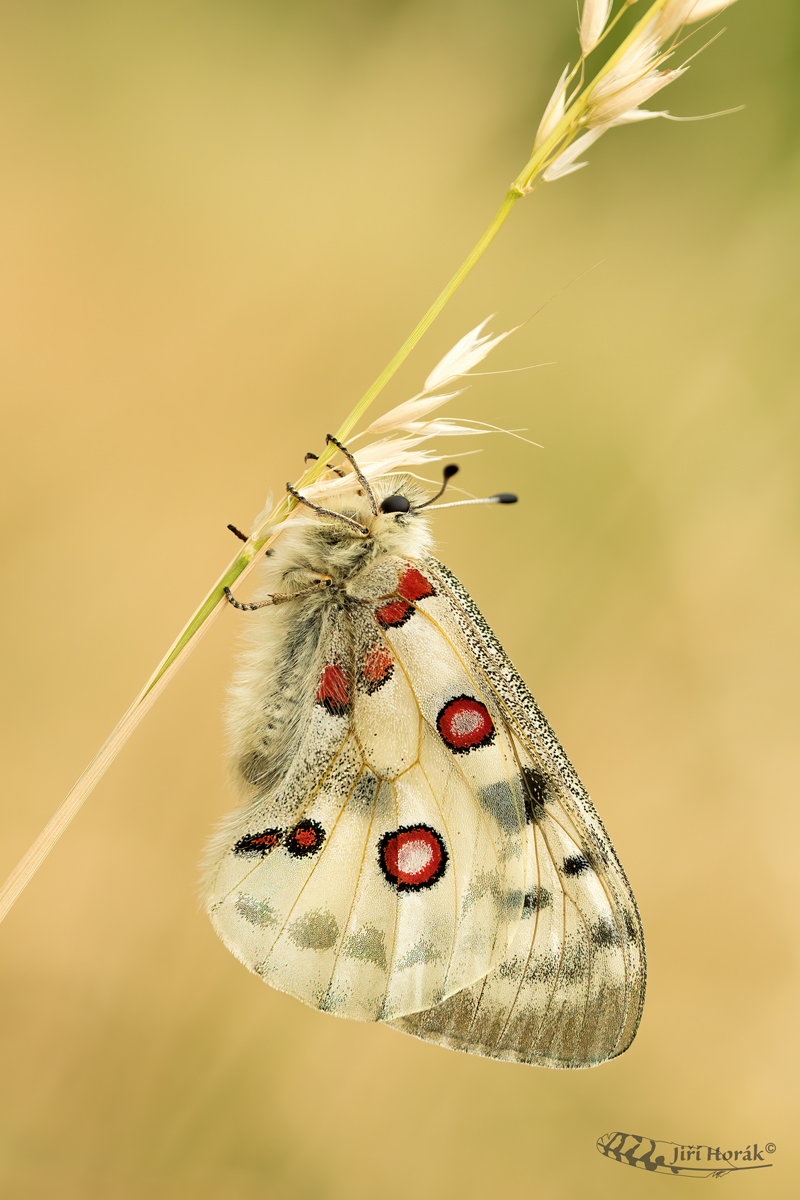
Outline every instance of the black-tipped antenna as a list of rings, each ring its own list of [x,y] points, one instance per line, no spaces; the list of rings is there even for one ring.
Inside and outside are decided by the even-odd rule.
[[[488,504],[512,504],[517,502],[518,498],[515,494],[509,493],[499,493],[489,497],[464,500],[435,506],[436,509],[441,509],[467,505]]]
[[[360,484],[369,500],[372,512],[376,517],[378,514],[378,509],[374,494],[368,482],[358,466],[354,458],[344,445],[333,436],[329,434],[326,437],[326,441],[339,449],[350,463]]]
[[[245,542],[249,540],[248,536],[240,531],[236,526],[232,524],[228,524],[227,529],[233,533],[241,540]]]
[[[455,464],[451,464],[444,467],[442,474],[443,476],[443,482],[441,487],[437,493],[427,501],[421,504],[413,506],[413,510],[416,511],[434,503],[444,492],[450,479],[459,472],[459,467]]]

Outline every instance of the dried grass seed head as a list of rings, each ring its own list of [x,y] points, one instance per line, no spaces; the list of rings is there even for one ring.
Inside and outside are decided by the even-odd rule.
[[[579,36],[581,48],[584,55],[588,55],[595,47],[600,39],[609,17],[612,5],[612,0],[585,0],[581,19]]]

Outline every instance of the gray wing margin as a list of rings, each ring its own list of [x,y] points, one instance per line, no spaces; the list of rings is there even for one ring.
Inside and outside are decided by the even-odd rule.
[[[425,556],[425,569],[437,577],[440,585],[453,601],[452,610],[479,669],[505,709],[510,727],[521,742],[546,771],[558,789],[560,802],[604,868],[604,876],[612,891],[625,930],[630,973],[628,1009],[615,1051],[609,1057],[619,1055],[630,1045],[640,1022],[644,1001],[646,974],[646,955],[640,916],[634,895],[610,838],[579,777],[547,719],[472,598],[457,577],[433,556]]]

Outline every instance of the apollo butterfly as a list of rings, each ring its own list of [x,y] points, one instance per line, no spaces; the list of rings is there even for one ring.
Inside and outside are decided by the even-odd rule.
[[[214,841],[207,906],[215,929],[232,952],[266,982],[327,1013],[381,1022],[430,1042],[494,1058],[555,1067],[587,1067],[626,1050],[637,1030],[644,995],[644,947],[636,903],[605,829],[546,719],[470,597],[452,573],[432,556],[424,492],[409,475],[366,479],[346,450],[355,473],[327,508],[283,531],[266,566],[265,597],[256,623],[232,702],[234,757],[245,803]]]

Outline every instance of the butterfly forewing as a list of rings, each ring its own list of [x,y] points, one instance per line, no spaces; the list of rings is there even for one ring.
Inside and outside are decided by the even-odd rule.
[[[634,1035],[641,1010],[644,979],[643,945],[636,904],[609,839],[552,730],[466,592],[449,571],[431,561],[426,570],[442,599],[426,607],[427,616],[451,641],[499,705],[527,798],[526,902],[516,936],[501,964],[482,981],[428,1011],[396,1020],[393,1027],[440,1044],[497,1058],[561,1067],[590,1066],[624,1051]]]

